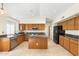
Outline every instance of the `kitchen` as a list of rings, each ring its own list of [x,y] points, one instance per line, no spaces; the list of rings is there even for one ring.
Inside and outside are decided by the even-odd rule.
[[[46,49],[46,48],[48,48],[48,43],[47,40],[48,40],[47,35],[45,34],[45,21],[43,21],[43,23],[40,22],[37,22],[35,23],[35,22],[37,19],[35,21],[33,20],[33,22],[31,22],[31,24],[28,22],[29,24],[26,23],[21,23],[19,24],[19,32],[14,34],[9,34],[10,32],[8,33],[8,35],[5,34],[5,35],[2,35],[0,36],[1,38],[0,38],[1,39],[0,42],[2,42],[0,45],[2,46],[0,48],[1,48],[0,51],[9,51],[15,48],[16,47],[23,42],[22,42],[27,41],[29,42],[29,45],[28,46],[29,48],[38,48],[38,49],[44,49],[44,48]],[[32,47],[32,45],[34,44],[34,46],[36,46],[36,47]],[[8,22],[12,22],[9,19]],[[35,41],[33,44],[32,40]],[[40,46],[40,42],[42,45]],[[13,30],[13,27],[12,30]],[[45,43],[45,44],[42,44]],[[15,20],[16,21],[16,20]],[[34,38],[34,39],[33,38]],[[44,40],[44,41],[43,40]],[[46,41],[46,42],[45,41]],[[32,43],[31,42],[32,42]],[[43,46],[44,45],[44,46]],[[39,46],[40,46],[40,47]],[[1,48],[2,47],[2,48]]]
[[[66,55],[67,56],[68,55],[68,56],[72,56],[72,55],[78,56],[79,55],[79,48],[78,47],[79,46],[78,44],[79,35],[78,35],[79,29],[78,29],[79,27],[78,26],[79,24],[78,23],[79,22],[79,18],[78,17],[79,17],[78,11],[79,9],[78,8],[76,8],[76,6],[79,6],[79,4],[71,3],[71,4],[66,4],[65,3],[63,4],[61,3],[61,4],[58,4],[58,3],[54,4],[52,2],[51,4],[43,4],[43,3],[38,3],[38,4],[36,4],[34,3],[34,4],[29,3],[27,4],[27,3],[25,3],[23,4],[23,3],[20,3],[18,4],[18,3],[11,3],[9,4],[9,3],[4,3],[0,5],[3,5],[4,8],[7,12],[6,14],[0,15],[0,27],[1,29],[0,29],[0,51],[1,53],[0,53],[1,56],[3,54],[3,55],[9,55],[10,52],[10,55],[13,55],[14,54],[14,55],[21,55],[22,52],[23,52],[23,54],[22,55],[26,55],[26,54],[29,55],[32,54],[32,55],[51,55],[54,56],[54,55],[57,55],[60,56],[61,55],[65,56]],[[54,28],[55,26],[57,27],[57,26],[61,26],[62,27],[62,30],[56,28],[56,29]],[[55,33],[54,29],[59,31],[60,30],[60,32],[59,32],[57,34]],[[60,13],[65,12],[65,13],[60,15]],[[76,39],[76,41],[73,41],[73,39],[75,40]],[[16,51],[18,52],[15,54]],[[62,11],[61,8],[63,8]],[[65,9],[66,9],[66,12],[65,12]],[[73,9],[73,11],[70,10]],[[9,54],[6,54],[6,52]],[[24,8],[23,6],[25,6]],[[18,7],[20,7],[19,9]],[[64,8],[65,6],[66,8]],[[22,8],[21,10],[20,8]],[[77,10],[76,12],[75,10]],[[56,13],[55,15],[54,13]],[[56,42],[58,42],[58,44]],[[62,47],[64,47],[63,49]],[[70,14],[69,14],[70,11]],[[61,52],[64,51],[64,52]],[[52,6],[54,6],[52,7]],[[10,16],[10,15],[12,15]],[[75,18],[75,17],[77,17]],[[69,20],[67,21],[67,20]],[[62,32],[62,31],[64,31]],[[54,37],[56,37],[54,38]],[[56,40],[56,39],[58,39]],[[74,44],[73,43],[74,42]],[[74,44],[76,44],[74,45]],[[18,47],[20,47],[18,48]],[[21,51],[19,52],[19,51]],[[26,52],[26,51],[28,51]],[[24,53],[26,53],[24,54]],[[50,7],[49,7],[50,6]],[[55,7],[56,6],[56,7]],[[75,12],[74,11],[75,11]],[[26,13],[25,13],[26,12]],[[8,14],[7,13],[8,13]],[[58,13],[59,13],[59,14]],[[71,16],[72,15],[72,16]],[[58,16],[58,17],[57,16]],[[57,18],[56,17],[57,17]],[[57,36],[58,35],[58,36]],[[67,39],[66,39],[67,38]],[[68,41],[69,40],[69,41]],[[5,53],[4,52],[5,52]]]

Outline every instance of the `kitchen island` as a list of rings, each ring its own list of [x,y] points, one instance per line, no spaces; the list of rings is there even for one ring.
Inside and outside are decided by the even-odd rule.
[[[28,48],[31,49],[47,49],[48,47],[48,37],[44,35],[36,35],[34,36],[29,36],[28,44]]]

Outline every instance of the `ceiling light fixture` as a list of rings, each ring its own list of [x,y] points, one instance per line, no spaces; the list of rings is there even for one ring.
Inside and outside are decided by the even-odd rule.
[[[0,14],[0,15],[4,15],[6,13],[4,9],[3,3],[1,3]]]

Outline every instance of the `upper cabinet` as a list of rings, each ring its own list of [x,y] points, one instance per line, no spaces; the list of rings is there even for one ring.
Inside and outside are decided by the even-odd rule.
[[[28,29],[26,30],[32,30],[32,24],[27,24]]]
[[[39,25],[38,29],[41,30],[45,30],[45,24],[39,24]]]
[[[19,24],[19,30],[21,31],[25,30],[25,24]]]
[[[66,30],[68,26],[67,23],[68,22],[64,22],[62,23],[63,29],[64,30]]]
[[[79,30],[79,17],[76,17],[75,20],[75,30]]]
[[[33,29],[40,30],[45,30],[45,24],[19,24],[19,29],[20,31],[29,30],[35,30]]]
[[[67,21],[66,26],[67,24],[67,30],[74,30],[74,18],[68,20]]]
[[[79,30],[79,17],[75,17],[71,19],[68,19],[68,20],[58,23],[58,25],[62,25],[64,30]]]

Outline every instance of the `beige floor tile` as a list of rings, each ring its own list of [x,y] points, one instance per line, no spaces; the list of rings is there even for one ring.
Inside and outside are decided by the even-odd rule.
[[[52,40],[49,40],[48,43],[48,49],[28,49],[28,42],[26,41],[21,44],[11,51],[7,52],[0,52],[0,56],[72,56],[71,52],[70,54],[69,52],[59,45],[55,44]]]

